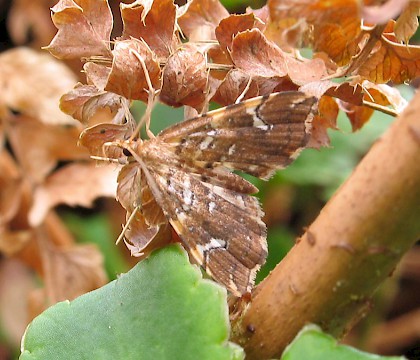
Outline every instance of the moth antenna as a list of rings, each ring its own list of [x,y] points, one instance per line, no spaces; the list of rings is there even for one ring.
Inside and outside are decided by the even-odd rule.
[[[243,99],[250,88],[252,81],[252,77],[250,76],[244,89],[240,95],[238,97],[235,102],[235,104],[240,103]]]
[[[130,52],[132,54],[137,58],[141,65],[145,76],[146,81],[148,85],[148,100],[146,110],[129,140],[132,141],[139,133],[141,128],[145,123],[145,127],[147,135],[150,139],[154,139],[155,136],[150,130],[151,113],[156,102],[156,98],[158,93],[153,87],[148,70],[145,63],[143,58],[138,52],[131,49]]]
[[[120,234],[117,239],[115,244],[118,245],[124,237],[125,233],[133,220],[138,211],[140,207],[138,206],[136,206],[133,211],[130,215],[125,224]]]
[[[94,160],[109,162],[111,162],[120,163],[118,159],[117,159],[106,157],[97,156],[91,155],[90,158]]]

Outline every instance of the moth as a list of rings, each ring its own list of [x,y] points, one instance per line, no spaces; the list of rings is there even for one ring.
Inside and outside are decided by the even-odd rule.
[[[317,99],[301,92],[293,91],[270,94],[228,106],[176,124],[162,131],[155,137],[148,140],[125,140],[117,125],[106,124],[88,129],[81,135],[81,142],[87,144],[97,138],[111,140],[110,144],[121,149],[129,158],[129,162],[122,169],[119,175],[118,199],[127,210],[130,224],[125,235],[129,243],[131,234],[142,234],[141,243],[147,246],[168,223],[173,227],[193,261],[199,264],[213,279],[222,284],[235,296],[241,296],[252,289],[257,271],[265,261],[267,254],[266,227],[262,220],[263,214],[258,199],[251,195],[258,191],[256,187],[234,172],[236,170],[267,180],[275,171],[289,165],[307,144],[310,136],[313,117],[317,111]]]

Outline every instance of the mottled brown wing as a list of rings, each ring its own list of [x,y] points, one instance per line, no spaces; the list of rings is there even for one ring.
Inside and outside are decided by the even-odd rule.
[[[196,161],[199,166],[206,167],[216,167],[222,165],[233,170],[241,170],[252,175],[262,178],[269,178],[275,170],[288,166],[306,145],[309,139],[312,119],[317,109],[317,99],[300,92],[292,91],[273,94],[248,100],[244,102],[213,111],[196,118],[181,122],[163,131],[158,135],[159,139],[169,144],[180,157]]]
[[[172,158],[158,162],[151,158],[143,157],[149,174],[148,181],[153,183],[150,187],[163,211],[182,240],[187,250],[194,258],[214,279],[227,287],[234,295],[239,296],[250,291],[254,283],[256,273],[265,260],[267,254],[265,225],[261,219],[262,213],[257,199],[243,193],[242,179],[232,173],[229,184],[222,185],[217,173],[209,174],[207,178],[203,179],[199,172],[195,173],[178,165],[174,154]],[[235,181],[233,177],[237,178],[238,184],[237,191],[235,191]],[[212,179],[217,179],[215,186]],[[162,143],[161,148],[168,145]]]

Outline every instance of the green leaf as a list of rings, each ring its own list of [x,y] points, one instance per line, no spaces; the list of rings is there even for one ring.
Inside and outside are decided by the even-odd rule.
[[[189,263],[186,253],[180,246],[173,245],[155,252],[127,273],[122,275],[118,279],[99,289],[84,295],[71,302],[67,301],[56,304],[34,319],[27,329],[22,342],[22,353],[19,360],[80,359],[187,359],[243,359],[243,351],[238,346],[227,341],[229,333],[228,311],[226,301],[226,290],[212,281],[202,279],[199,269]]]
[[[322,332],[320,328],[314,325],[308,325],[303,328],[292,342],[286,349],[282,355],[281,360],[334,360],[338,359],[343,360],[398,360],[406,359],[403,357],[388,357],[371,354],[363,352],[349,346],[341,345],[337,344],[337,341],[331,336]]]

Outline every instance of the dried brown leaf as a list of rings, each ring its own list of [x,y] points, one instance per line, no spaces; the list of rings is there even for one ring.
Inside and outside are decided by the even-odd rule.
[[[75,127],[65,127],[49,125],[41,123],[31,118],[21,116],[17,116],[9,123],[8,136],[13,152],[23,170],[25,176],[35,183],[41,183],[47,174],[56,166],[59,161],[64,161],[89,158],[86,150],[77,146],[77,142],[79,135],[79,129]]]
[[[249,74],[239,69],[232,69],[225,78],[218,88],[212,100],[222,105],[228,105],[236,102],[238,98],[242,95],[248,85],[248,88],[242,99],[243,100],[262,95],[267,95],[275,91],[282,83],[285,78],[281,78],[276,76],[271,77],[253,76],[251,78]]]
[[[86,75],[87,81],[88,84],[93,85],[100,91],[104,90],[107,84],[109,75],[111,71],[110,67],[92,62],[88,62],[84,64],[83,69]]]
[[[190,40],[216,40],[215,29],[221,20],[229,16],[228,12],[218,0],[192,0],[188,7],[187,11],[177,20],[183,32]]]
[[[239,14],[241,15],[232,14],[226,18],[222,19],[219,24],[215,29],[215,34],[218,41],[222,48],[226,51],[232,49],[232,42],[234,38],[238,33],[255,28],[259,28],[261,30],[263,27],[261,20],[256,17],[253,13],[248,13],[246,14]]]
[[[161,225],[150,227],[146,224],[143,217],[140,213],[136,213],[126,232],[124,241],[132,256],[143,258],[147,257],[151,251],[162,247],[171,242],[171,228],[168,222]],[[127,212],[127,220],[131,214]]]
[[[394,29],[395,35],[398,41],[408,43],[410,39],[415,33],[417,30],[419,25],[418,16],[420,16],[420,1],[416,0],[412,0],[408,2],[406,7],[397,20]]]
[[[0,227],[0,253],[1,253],[9,257],[15,256],[23,250],[34,237],[32,230],[11,230],[5,227]]]
[[[17,165],[7,151],[2,151],[0,154],[0,227],[2,227],[14,217],[18,211],[21,199],[22,187],[22,178]]]
[[[106,122],[123,123],[125,116],[125,109],[129,108],[122,105],[128,102],[123,97],[111,92],[101,91],[92,85],[85,85],[78,83],[73,90],[63,95],[60,100],[60,109],[89,127],[101,122]]]
[[[165,58],[169,56],[174,50],[179,42],[175,36],[175,28],[176,8],[172,0],[149,1],[137,0],[130,4],[120,4],[122,18],[124,27],[122,39],[129,39],[133,37],[139,39],[143,39],[157,56]],[[164,14],[164,19],[161,15]]]
[[[129,124],[115,124],[101,123],[86,129],[80,134],[79,144],[87,148],[91,155],[101,157],[109,157],[114,159],[118,159],[125,157],[120,147],[108,147],[104,144],[119,140],[124,140],[132,134],[132,130]]]
[[[44,270],[44,279],[47,296],[47,303],[53,304],[59,301],[67,300],[71,300],[87,292],[95,289],[105,284],[107,280],[103,267],[103,260],[102,255],[95,245],[76,245],[69,247],[59,247],[55,246],[51,243],[44,242],[40,248]]]
[[[313,29],[309,37],[305,43],[311,43],[316,52],[325,52],[335,62],[339,65],[346,65],[350,60],[359,50],[358,44],[359,42],[358,38],[361,32],[361,21],[359,11],[360,2],[356,0],[338,0],[333,3],[328,0],[293,0],[286,2],[279,0],[269,0],[268,4],[270,11],[271,22],[276,24],[278,31],[283,32],[304,19]]]
[[[39,0],[35,1],[29,0],[15,0],[10,2],[11,6],[6,20],[7,22],[8,32],[14,44],[30,46],[33,48],[38,49],[42,46],[51,41],[54,35],[56,30],[51,20],[50,9],[56,2],[55,0]]]
[[[288,75],[293,82],[299,85],[318,80],[327,75],[327,73],[324,62],[318,59],[309,60],[305,61],[296,59],[283,51],[272,42],[271,42],[257,29],[253,29],[239,34],[233,39],[231,57],[236,66],[253,76],[272,77],[282,77]]]
[[[116,187],[117,169],[112,165],[98,167],[93,163],[73,163],[57,170],[45,180],[43,184],[39,185],[35,190],[32,208],[29,213],[29,221],[31,226],[36,226],[41,224],[49,210],[60,204],[64,204],[70,206],[76,206],[91,207],[94,201],[100,197],[114,197],[116,192]]]
[[[46,53],[42,53],[26,48],[21,47],[3,52],[0,56],[0,107],[8,108],[12,110],[35,118],[47,124],[76,124],[76,122],[69,116],[61,112],[58,105],[60,95],[70,90],[76,81],[76,77],[66,66]]]
[[[319,98],[326,95],[351,103],[355,105],[363,105],[363,89],[356,80],[354,83],[349,83],[347,82],[339,84],[326,80],[318,81],[306,84],[300,87],[299,90]]]
[[[399,43],[396,39],[393,33],[394,22],[390,22],[382,35],[381,40],[377,42],[375,47],[369,56],[353,74],[359,75],[373,82],[380,83],[386,83],[390,81],[397,83],[401,83],[414,78],[420,76],[420,46],[406,45]]]
[[[197,47],[191,44],[186,44],[181,47],[168,58],[166,65],[163,70],[163,83],[160,95],[160,99],[165,103],[172,106],[178,106],[187,105],[193,107],[198,111],[202,111],[206,98],[206,92],[208,75],[205,56],[199,51]]]
[[[30,291],[34,289],[36,280],[33,273],[23,264],[17,260],[13,259],[3,259],[0,262],[0,316],[2,320],[2,328],[7,337],[17,348],[30,319],[27,302]]]
[[[56,35],[46,49],[55,56],[61,59],[70,59],[94,56],[100,56],[111,57],[110,46],[110,37],[113,23],[112,16],[107,0],[60,0],[52,9],[52,19],[58,30]]]
[[[327,131],[329,128],[336,129],[336,125],[337,117],[339,112],[339,108],[335,100],[328,96],[322,96],[319,101],[319,108],[318,106],[319,115],[315,116],[312,125],[311,137],[309,141],[307,146],[309,147],[318,149],[322,147],[330,145],[330,140]]]
[[[158,60],[155,55],[150,49],[145,42],[133,38],[130,40],[116,41],[113,52],[114,56],[111,70],[105,90],[113,92],[123,96],[128,99],[147,101],[149,89],[141,62],[138,57],[140,57],[145,65],[153,87],[156,89],[160,89],[160,75],[161,71]]]

